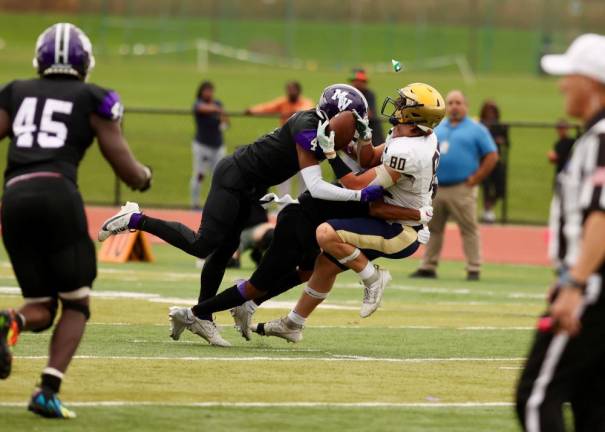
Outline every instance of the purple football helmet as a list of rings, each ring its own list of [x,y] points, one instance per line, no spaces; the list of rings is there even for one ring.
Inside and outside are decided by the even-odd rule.
[[[317,114],[324,119],[330,119],[340,112],[345,111],[355,111],[362,117],[366,117],[368,113],[368,104],[363,94],[353,86],[345,84],[333,84],[324,89],[320,97],[319,102],[316,108]]]
[[[81,79],[85,79],[89,71],[93,69],[95,61],[92,51],[92,45],[89,39],[84,32],[72,24],[68,23],[57,23],[45,30],[37,39],[33,64],[40,75],[61,74],[74,75]]]

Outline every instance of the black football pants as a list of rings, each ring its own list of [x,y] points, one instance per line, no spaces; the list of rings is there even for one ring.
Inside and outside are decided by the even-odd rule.
[[[210,191],[204,207],[202,220],[197,233],[179,222],[171,222],[145,216],[142,221],[140,229],[155,235],[170,244],[194,256],[205,259],[205,263],[201,273],[199,302],[213,297],[217,292],[224,275],[227,263],[239,246],[241,232],[245,228],[253,206],[258,198],[256,190],[263,191],[267,188],[262,187],[257,189],[244,179],[240,171],[231,157],[227,157],[220,161],[214,172]]]
[[[572,338],[564,334],[558,334],[537,332],[526,364],[517,388],[516,403],[517,414],[523,429],[528,432],[561,432],[565,431],[561,405],[567,402],[571,403],[576,432],[605,432],[605,299],[602,292],[598,301],[587,307],[582,317],[582,328],[580,334]]]

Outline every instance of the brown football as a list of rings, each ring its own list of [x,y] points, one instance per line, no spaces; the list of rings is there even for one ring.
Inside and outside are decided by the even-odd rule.
[[[326,135],[331,131],[335,131],[335,149],[339,150],[347,146],[353,138],[356,130],[355,117],[351,111],[344,111],[339,113],[330,120],[329,126],[326,131]]]

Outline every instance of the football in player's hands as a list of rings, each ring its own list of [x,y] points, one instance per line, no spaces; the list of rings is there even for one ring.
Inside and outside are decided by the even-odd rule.
[[[330,131],[334,131],[335,135],[335,149],[338,150],[344,149],[354,138],[356,130],[356,123],[354,114],[350,111],[343,111],[334,116],[330,121],[329,125],[326,129],[326,135],[329,135]]]

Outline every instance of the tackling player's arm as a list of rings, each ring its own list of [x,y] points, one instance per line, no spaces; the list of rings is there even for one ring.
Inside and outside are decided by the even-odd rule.
[[[359,164],[362,168],[370,168],[376,166],[380,164],[385,145],[385,143],[375,147],[370,143],[359,140],[357,146],[357,160]]]
[[[313,198],[335,201],[358,201],[362,200],[361,192],[357,190],[350,190],[336,186],[326,181],[322,178],[322,174],[318,159],[310,150],[306,150],[301,144],[296,146],[300,170],[302,176],[306,186]]]
[[[122,133],[119,121],[105,119],[98,115],[92,114],[90,119],[92,128],[95,132],[102,153],[120,179],[134,189],[145,191],[150,187],[152,174],[150,168],[139,163],[134,157]]]
[[[376,218],[387,220],[411,220],[421,222],[421,210],[410,208],[405,208],[385,203],[384,201],[375,201],[369,205],[369,215]]]

